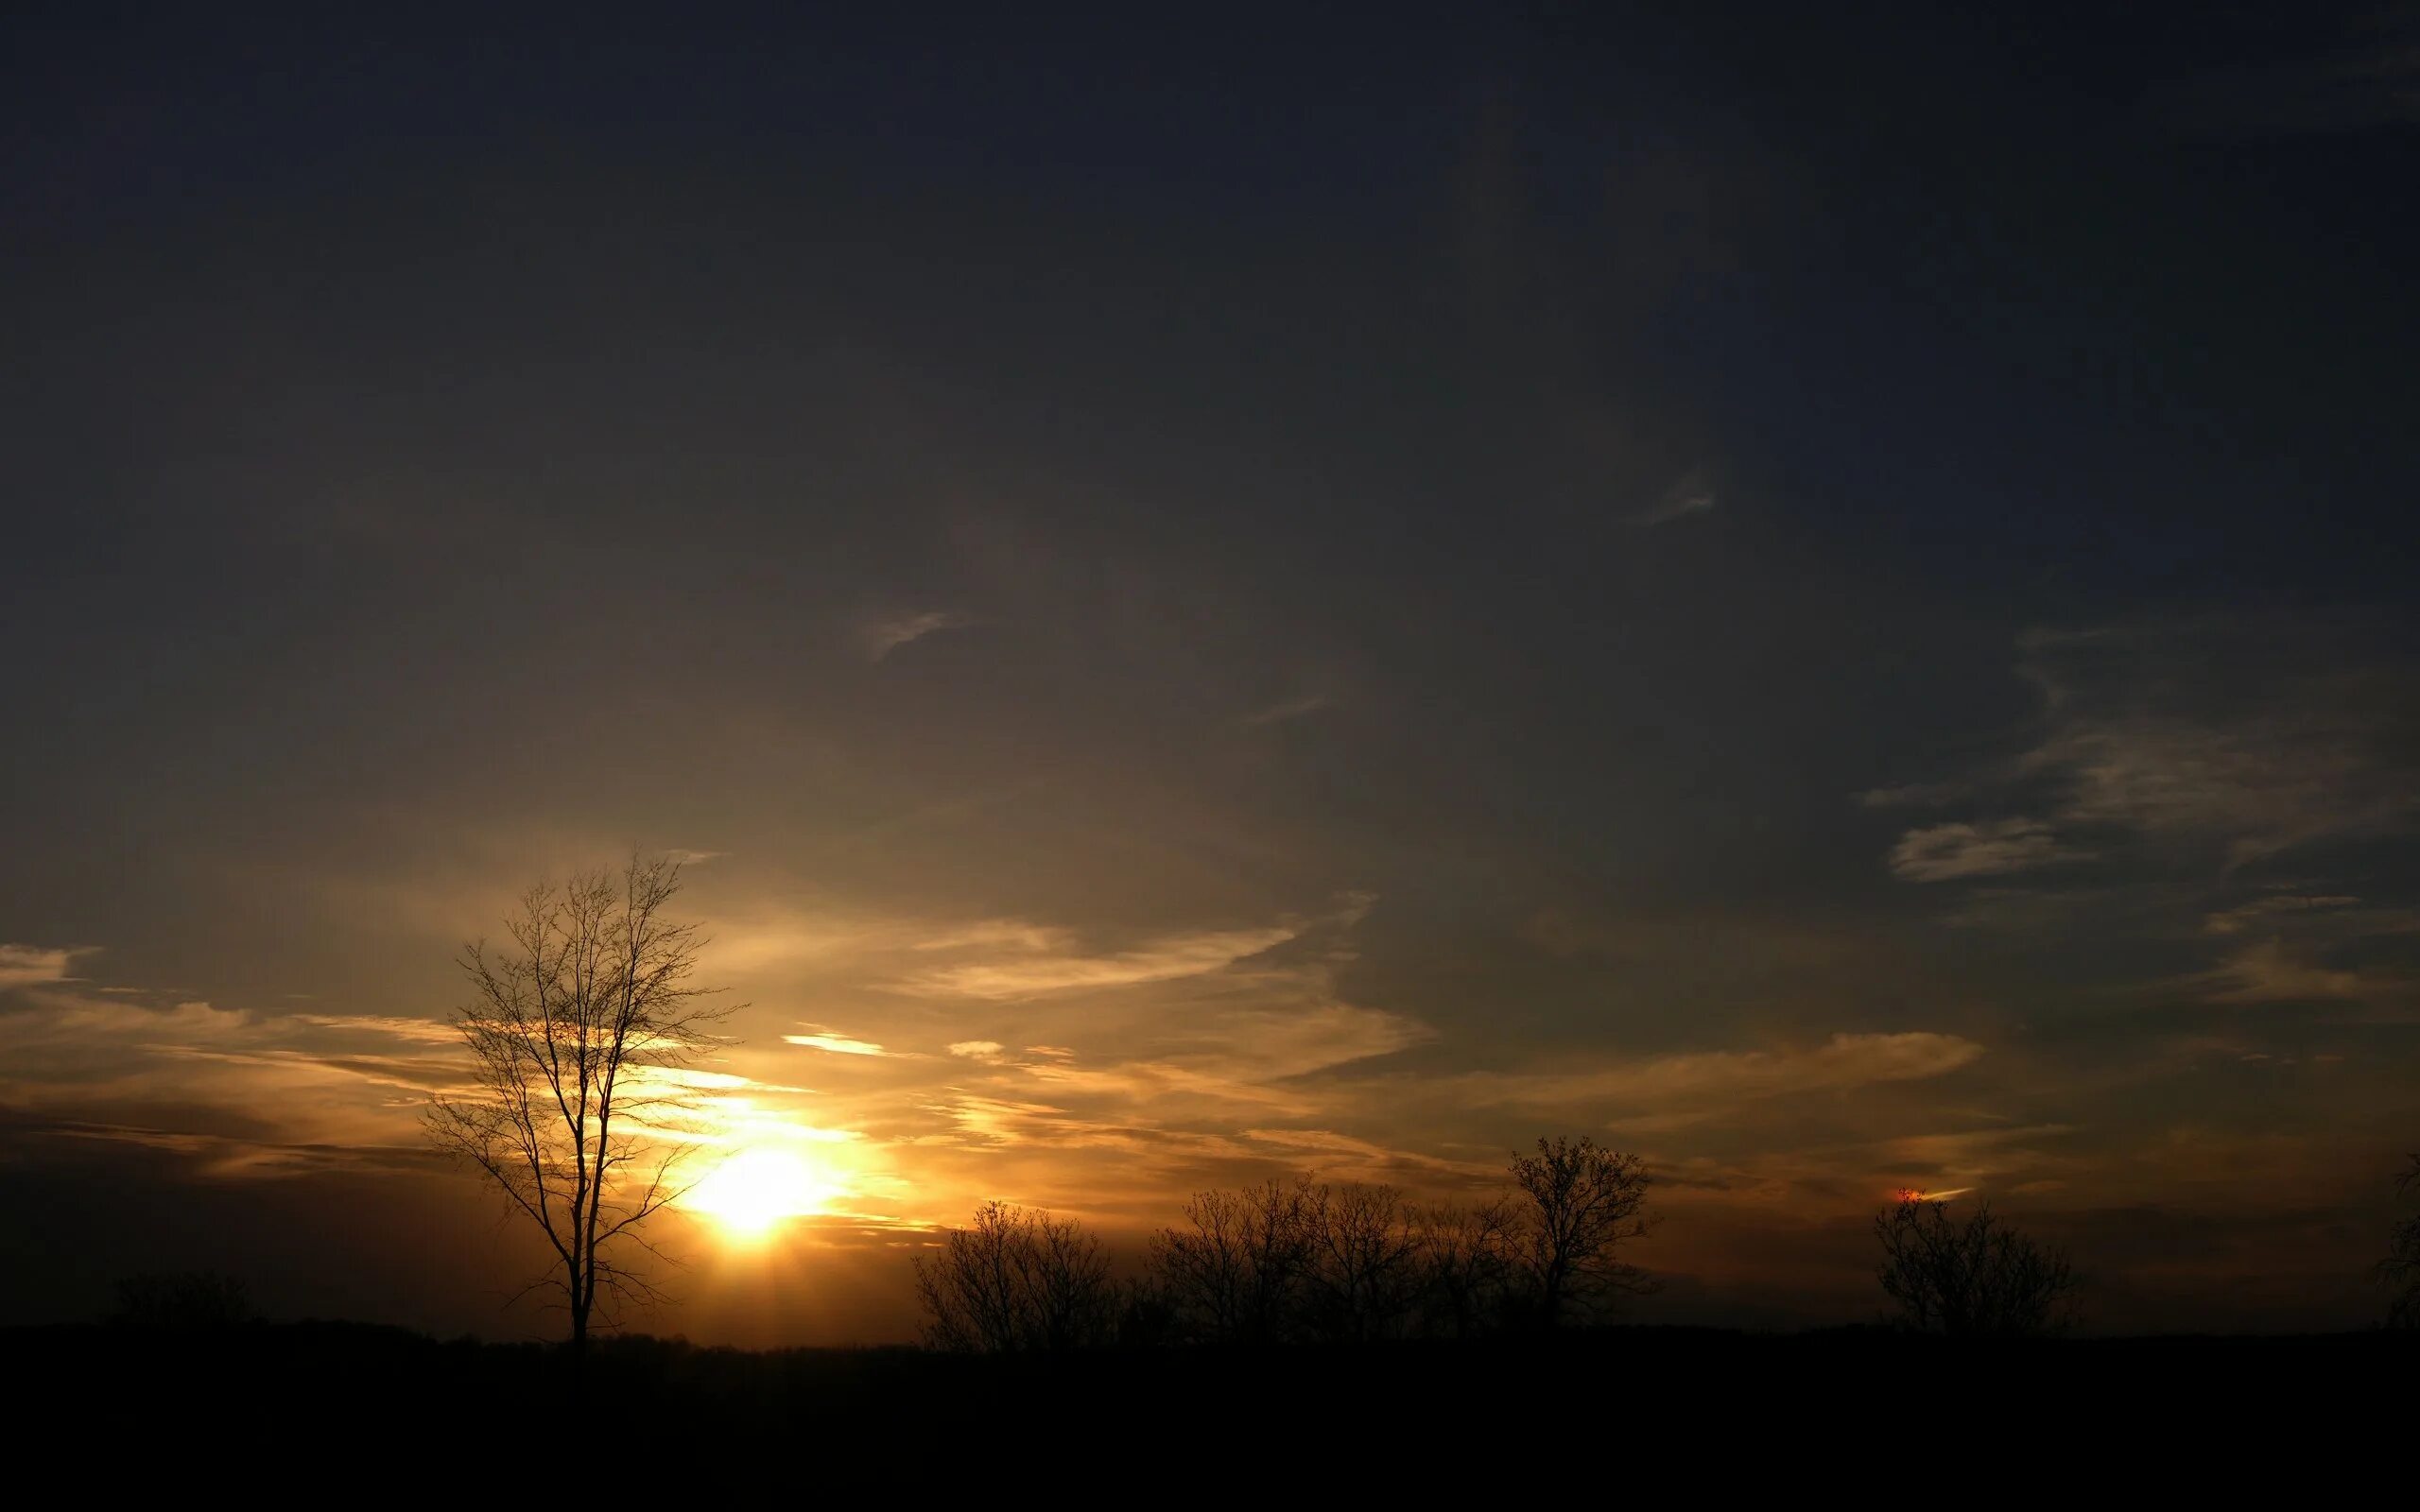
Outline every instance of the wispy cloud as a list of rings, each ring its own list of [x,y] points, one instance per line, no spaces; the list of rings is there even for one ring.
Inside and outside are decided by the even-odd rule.
[[[1256,929],[1215,931],[1167,936],[1131,950],[1103,954],[1037,953],[941,968],[914,974],[904,985],[908,990],[991,999],[1014,999],[1058,992],[1125,987],[1201,975],[1221,970],[1298,937],[1299,926],[1281,925]]]
[[[2215,1003],[2256,1004],[2321,1001],[2366,1002],[2409,994],[2412,983],[2396,973],[2331,967],[2291,950],[2276,939],[2256,943],[2231,955],[2201,979],[2208,1000]]]
[[[1713,511],[1719,499],[1703,469],[1695,469],[1676,481],[1655,503],[1631,516],[1631,524],[1641,528],[1657,526],[1693,515]]]
[[[2049,827],[2034,819],[2014,818],[1978,823],[1950,823],[1907,831],[1893,849],[1889,861],[1893,872],[1904,880],[1930,883],[1977,876],[2004,874],[2092,858],[2092,852],[2064,844]]]
[[[951,1057],[980,1060],[996,1060],[1003,1055],[1005,1047],[997,1041],[985,1040],[954,1041],[945,1047]]]
[[[73,962],[78,954],[92,954],[88,948],[51,948],[0,942],[0,989],[31,985],[60,982],[68,979]]]
[[[842,1055],[868,1057],[880,1057],[891,1054],[880,1044],[846,1035],[819,1024],[802,1024],[804,1033],[785,1034],[781,1038],[786,1043]]]
[[[1331,708],[1331,700],[1324,695],[1305,695],[1279,701],[1248,713],[1239,722],[1246,727],[1262,727],[1292,721]]]
[[[1696,1052],[1612,1064],[1591,1069],[1514,1074],[1479,1073],[1449,1079],[1447,1086],[1455,1094],[1478,1102],[1553,1109],[1594,1104],[1610,1116],[1641,1112],[1670,1112],[1732,1106],[1741,1100],[1936,1077],[1973,1063],[1984,1053],[1981,1044],[1956,1035],[1928,1032],[1864,1034],[1840,1033],[1814,1046],[1776,1050]]]
[[[2398,659],[2381,659],[2360,627],[2346,620],[2179,621],[2025,633],[2016,671],[2041,694],[2039,730],[2030,748],[1941,782],[1874,790],[1858,799],[1867,807],[1938,806],[1967,797],[2016,798],[2044,818],[1989,821],[1909,832],[1893,855],[1894,868],[1916,881],[2082,859],[2058,834],[2086,831],[2104,856],[2130,846],[2156,845],[2176,855],[2201,847],[2223,872],[2323,840],[2378,836],[2407,828],[2420,813],[2420,782],[2409,756],[2420,727],[2420,682]]]
[[[919,951],[946,951],[999,949],[1031,952],[1063,950],[1070,939],[1069,932],[1011,919],[991,919],[957,928],[914,942],[909,948]]]
[[[856,632],[857,643],[870,660],[878,663],[902,647],[936,633],[971,627],[977,623],[972,616],[955,611],[936,610],[894,616],[877,617],[861,624]]]
[[[322,1029],[381,1035],[415,1042],[443,1044],[459,1043],[460,1032],[454,1024],[443,1021],[397,1016],[367,1015],[298,1014],[288,1016],[292,1022]]]
[[[2362,900],[2355,897],[2282,894],[2266,897],[2228,909],[2208,914],[2204,920],[2204,932],[2216,936],[2237,935],[2262,924],[2273,923],[2321,911],[2338,911],[2358,907]]]

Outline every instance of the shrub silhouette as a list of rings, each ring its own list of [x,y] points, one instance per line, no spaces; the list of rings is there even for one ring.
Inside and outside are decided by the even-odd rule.
[[[2389,1252],[2377,1267],[2380,1279],[2397,1289],[2390,1307],[2389,1325],[2400,1328],[2420,1328],[2420,1211],[2397,1224],[2390,1235]],[[2397,1192],[2406,1195],[2420,1194],[2420,1152],[2410,1156],[2411,1165],[2397,1179]]]
[[[243,1281],[210,1270],[167,1274],[145,1274],[126,1278],[117,1283],[118,1308],[109,1320],[114,1325],[149,1331],[185,1332],[225,1331],[257,1321]]]
[[[2063,1329],[2076,1281],[2066,1256],[2023,1235],[1980,1205],[1962,1223],[1948,1217],[1947,1203],[1909,1193],[1875,1219],[1874,1228],[1885,1255],[1877,1276],[1887,1295],[1898,1305],[1900,1325],[1912,1331],[1954,1336],[2023,1337]]]

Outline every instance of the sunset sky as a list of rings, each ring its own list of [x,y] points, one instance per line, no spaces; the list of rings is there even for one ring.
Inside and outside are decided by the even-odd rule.
[[[1062,23],[1007,11],[748,25],[665,13],[496,32],[332,11],[272,23],[22,6],[0,29],[4,737],[0,761],[0,1160],[13,1190],[0,1320],[92,1316],[130,1271],[203,1264],[246,1277],[262,1307],[516,1337],[544,1325],[501,1305],[534,1258],[490,1196],[422,1148],[416,1109],[461,1075],[444,1019],[466,997],[452,958],[536,878],[647,850],[680,856],[739,1042],[707,1069],[722,1196],[666,1221],[683,1302],[645,1326],[754,1345],[907,1337],[906,1255],[986,1196],[1052,1207],[1130,1246],[1196,1189],[1292,1173],[1467,1196],[1539,1133],[1587,1133],[1650,1160],[1663,1226],[1636,1257],[1666,1279],[1640,1318],[1768,1325],[1863,1321],[1878,1309],[1865,1224],[1900,1187],[1979,1195],[2072,1251],[2096,1328],[2281,1329],[2368,1323],[2401,1152],[2420,1145],[2420,662],[2414,153],[2420,25],[2411,10],[2008,9],[2025,22],[1695,8],[1426,8],[1389,22],[1238,9]]]

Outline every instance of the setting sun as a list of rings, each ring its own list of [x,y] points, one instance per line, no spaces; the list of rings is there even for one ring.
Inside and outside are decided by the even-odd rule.
[[[728,1232],[744,1237],[761,1237],[784,1220],[818,1213],[847,1189],[834,1175],[791,1151],[761,1146],[742,1149],[723,1160],[683,1198],[683,1205],[711,1216]]]

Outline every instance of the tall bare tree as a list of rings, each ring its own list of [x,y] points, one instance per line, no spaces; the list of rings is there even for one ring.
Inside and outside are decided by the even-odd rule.
[[[2396,1289],[2391,1305],[2390,1321],[2395,1327],[2420,1328],[2420,1213],[2415,1213],[2396,1225],[2390,1237],[2389,1253],[2377,1265],[2380,1279]],[[2411,1166],[2398,1177],[2397,1192],[2408,1195],[2420,1194],[2420,1152],[2410,1156]]]
[[[1122,1298],[1112,1280],[1101,1244],[1073,1220],[993,1200],[978,1207],[969,1227],[947,1231],[938,1255],[916,1257],[914,1270],[919,1296],[927,1314],[926,1340],[937,1349],[979,1353],[1051,1353],[1106,1345],[1115,1337]]]
[[[1518,1249],[1520,1267],[1538,1322],[1548,1329],[1622,1295],[1652,1290],[1648,1273],[1621,1259],[1621,1246],[1651,1232],[1654,1221],[1643,1210],[1651,1179],[1640,1158],[1608,1149],[1584,1137],[1539,1139],[1535,1156],[1515,1156],[1510,1168],[1513,1183],[1528,1200],[1522,1214],[1525,1225]]]
[[[1899,1306],[1901,1324],[1915,1331],[1956,1336],[2022,1337],[2060,1328],[2077,1281],[2066,1256],[2017,1231],[1981,1204],[1962,1222],[1950,1219],[1945,1202],[1909,1193],[1875,1219],[1875,1231],[1885,1254],[1877,1276],[1887,1295]]]
[[[701,938],[695,924],[673,922],[664,911],[681,885],[678,863],[634,857],[618,875],[601,869],[530,888],[507,924],[510,945],[492,949],[484,940],[466,947],[459,962],[474,993],[456,1020],[472,1057],[476,1091],[435,1098],[424,1119],[433,1144],[479,1171],[550,1244],[556,1259],[532,1285],[561,1294],[575,1350],[584,1350],[593,1322],[610,1324],[616,1300],[652,1302],[661,1295],[622,1255],[626,1245],[653,1252],[637,1228],[682,1191],[677,1173],[696,1102],[678,1072],[719,1040],[713,1028],[733,1010],[691,984]]]

